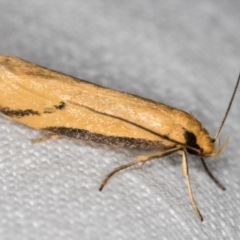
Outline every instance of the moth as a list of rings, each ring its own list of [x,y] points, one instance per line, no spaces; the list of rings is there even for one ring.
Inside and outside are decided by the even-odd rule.
[[[38,142],[49,139],[64,137],[118,147],[144,149],[154,151],[139,155],[136,160],[117,167],[105,176],[100,187],[101,191],[110,177],[119,171],[139,163],[143,164],[153,159],[163,157],[177,152],[182,158],[182,171],[187,183],[188,193],[193,207],[201,222],[203,218],[194,199],[189,177],[187,154],[194,155],[200,157],[203,167],[211,178],[220,188],[225,189],[210,172],[204,160],[205,157],[217,157],[227,144],[228,139],[219,147],[214,146],[216,141],[227,117],[239,84],[240,79],[239,75],[232,97],[225,115],[219,128],[214,137],[210,136],[208,132],[194,116],[182,110],[151,100],[134,95],[107,88],[57,72],[9,55],[0,55],[0,111],[2,115],[36,129],[45,131],[49,134],[32,142]]]

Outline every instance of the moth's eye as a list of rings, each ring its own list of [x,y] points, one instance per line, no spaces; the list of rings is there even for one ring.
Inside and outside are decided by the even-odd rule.
[[[197,143],[196,136],[191,132],[185,129],[184,130],[184,137],[186,141],[186,145],[189,146],[194,147],[192,148],[200,149],[199,145]]]

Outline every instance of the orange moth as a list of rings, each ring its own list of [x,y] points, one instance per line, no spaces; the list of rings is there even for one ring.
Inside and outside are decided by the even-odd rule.
[[[0,55],[0,112],[6,117],[37,129],[47,131],[48,135],[32,142],[37,142],[51,138],[64,137],[119,147],[146,149],[151,149],[155,151],[138,156],[136,160],[124,165],[117,167],[105,177],[100,187],[100,191],[112,175],[121,170],[139,163],[144,163],[155,158],[159,158],[177,152],[182,156],[182,171],[187,183],[189,196],[193,207],[199,218],[204,220],[193,197],[188,170],[187,153],[200,157],[205,170],[211,178],[220,188],[225,189],[209,171],[203,157],[214,157],[220,154],[227,143],[228,138],[222,146],[215,148],[215,142],[225,121],[233,101],[240,79],[239,77],[225,116],[219,129],[214,137],[210,137],[207,131],[195,117],[185,111],[157,102],[137,96],[110,89],[51,70],[26,61],[16,57],[7,55]]]

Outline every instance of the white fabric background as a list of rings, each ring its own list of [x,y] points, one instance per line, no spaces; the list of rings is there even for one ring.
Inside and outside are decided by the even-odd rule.
[[[174,155],[156,160],[146,164],[143,168],[136,166],[118,173],[111,179],[102,192],[97,191],[100,183],[105,175],[116,166],[133,160],[137,151],[118,149],[65,139],[60,139],[31,145],[29,140],[45,135],[42,133],[6,119],[0,116],[0,239],[139,239],[240,239],[240,120],[240,94],[239,89],[234,104],[220,137],[222,143],[230,135],[230,142],[221,155],[214,159],[207,159],[209,167],[216,176],[228,189],[224,192],[218,189],[205,173],[197,158],[189,156],[190,174],[194,195],[205,220],[202,224],[196,216],[188,198],[185,180],[181,173],[180,156]],[[8,53],[45,66],[57,70],[112,88],[136,94],[172,105],[193,113],[213,135],[218,127],[225,112],[240,70],[240,4],[239,0],[221,1],[196,1],[112,0],[101,1],[97,0],[79,1],[75,0],[63,1],[56,0],[28,1],[21,0],[15,1],[0,0],[0,53]]]

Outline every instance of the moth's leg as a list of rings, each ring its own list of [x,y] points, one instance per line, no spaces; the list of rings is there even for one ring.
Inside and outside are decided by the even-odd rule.
[[[206,172],[216,185],[223,190],[227,190],[226,189],[213,175],[208,168],[204,159],[202,158],[200,158],[203,166]]]
[[[143,160],[146,159],[148,160],[142,161],[141,162],[141,167],[143,167],[143,166],[147,161],[157,157],[159,158],[167,155],[160,155],[158,154],[162,154],[167,150],[159,150],[161,151],[156,151],[148,153],[143,154],[139,154],[137,155],[137,159],[138,159],[142,158]],[[175,151],[177,151],[176,149]]]
[[[33,144],[48,140],[49,139],[56,139],[61,137],[63,136],[55,134],[52,134],[44,136],[43,137],[31,140],[32,145]]]
[[[138,163],[144,163],[155,158],[159,158],[170,154],[179,150],[182,147],[173,147],[175,148],[168,149],[163,151],[163,150],[158,151],[143,155],[139,155],[136,160],[126,164],[122,165],[119,166],[113,169],[110,173],[106,175],[100,186],[99,190],[101,191],[111,176],[112,176],[117,172],[124,169],[134,165]]]
[[[202,222],[203,220],[203,218],[197,206],[193,196],[191,185],[189,177],[188,166],[187,160],[186,153],[184,150],[180,150],[182,151],[178,151],[180,152],[178,153],[182,155],[182,172],[186,179],[188,190],[189,197],[191,201],[193,207],[196,213]]]

